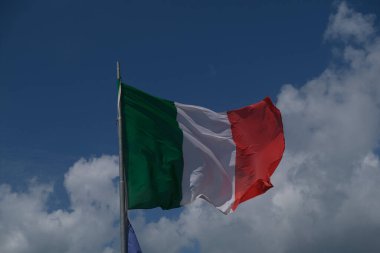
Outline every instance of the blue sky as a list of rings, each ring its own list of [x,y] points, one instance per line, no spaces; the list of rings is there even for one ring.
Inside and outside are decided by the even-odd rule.
[[[297,214],[308,222],[307,217],[314,215],[322,220],[323,214],[308,210],[287,213],[279,211],[290,203],[294,206],[316,205],[316,210],[322,210],[331,200],[321,197],[310,203],[305,198],[324,194],[312,188],[296,188],[304,183],[304,176],[321,177],[318,186],[331,185],[320,175],[315,175],[315,170],[340,171],[347,167],[353,168],[341,178],[349,182],[359,163],[378,171],[378,122],[372,118],[378,115],[380,92],[376,93],[379,85],[372,76],[377,72],[377,32],[379,24],[380,4],[375,1],[332,2],[328,1],[97,1],[17,1],[5,0],[0,3],[0,183],[0,202],[9,198],[10,206],[21,199],[11,199],[12,193],[38,202],[43,212],[56,215],[59,210],[72,214],[84,206],[77,207],[74,197],[81,184],[86,185],[86,178],[76,184],[75,175],[86,168],[97,174],[100,165],[116,168],[115,156],[118,152],[116,117],[116,60],[120,61],[123,81],[155,95],[184,103],[201,105],[217,111],[224,111],[256,102],[266,96],[271,96],[283,112],[289,151],[281,166],[283,174],[276,172],[279,188],[272,189],[267,198],[263,197],[246,207],[230,221],[208,224],[216,229],[232,230],[249,212],[262,214],[261,219],[289,218],[289,227],[284,227],[283,234],[293,233],[297,226],[292,223]],[[191,234],[175,230],[196,214],[218,219],[228,219],[201,202],[189,208],[166,212],[158,210],[132,213],[140,241],[147,252],[154,252],[154,231],[170,227],[166,235],[156,236],[158,241],[170,243],[178,236],[185,238],[166,252],[222,252],[217,239],[202,240],[201,226]],[[355,200],[349,199],[335,208],[355,210],[338,220],[353,216],[370,217],[359,224],[344,223],[331,238],[325,249],[348,252],[338,241],[356,236],[351,232],[346,235],[343,231],[360,228],[364,234],[369,231],[380,231],[380,217],[373,214],[364,214],[356,209]],[[60,241],[61,252],[117,252],[117,230],[107,224],[111,236],[97,246],[72,248]],[[8,224],[7,230],[22,233],[23,243],[36,250],[51,250],[50,245],[40,244],[14,222]],[[24,252],[19,243],[11,244],[12,237],[7,238],[0,228],[0,241],[10,246],[1,250],[7,253]],[[310,244],[304,243],[299,248],[310,252],[325,240],[313,234],[309,234]],[[295,249],[295,238],[283,238],[275,243],[285,252]],[[372,251],[380,245],[370,238],[352,243],[354,247],[365,242]],[[355,112],[360,105],[364,110],[344,119],[342,112]],[[254,228],[245,227],[252,238],[261,238]],[[274,252],[272,248],[256,243],[263,252]],[[340,187],[332,189],[335,199],[342,195]],[[333,118],[342,120],[333,125],[325,123]],[[115,181],[115,174],[110,172],[106,180]],[[237,252],[244,252],[251,245],[247,243]],[[363,196],[376,196],[374,192],[368,190]],[[264,215],[269,209],[274,212],[269,218]],[[367,222],[374,225],[368,229],[362,228]],[[288,195],[299,197],[284,202]],[[350,138],[356,139],[352,145],[345,142]],[[0,219],[8,219],[4,210]],[[332,167],[330,153],[335,153]],[[378,178],[372,177],[373,183],[379,183]],[[104,219],[112,224],[113,217]],[[194,223],[206,222],[193,218]],[[110,190],[109,196],[118,197]],[[100,217],[108,214],[95,212]],[[371,90],[370,96],[362,90]],[[107,190],[112,184],[104,183]],[[370,113],[373,117],[361,118]],[[317,231],[326,231],[327,226]],[[41,216],[41,220],[52,218]],[[309,229],[306,225],[298,229]],[[330,101],[329,93],[335,98]]]

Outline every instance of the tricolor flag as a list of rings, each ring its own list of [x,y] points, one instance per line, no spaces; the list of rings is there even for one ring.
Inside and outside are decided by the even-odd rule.
[[[269,97],[255,104],[235,110],[220,113],[198,106],[183,104],[155,97],[125,84],[119,84],[119,100],[122,118],[122,142],[125,168],[127,172],[128,203],[129,209],[143,209],[159,207],[166,209],[174,208],[188,204],[198,198],[203,198],[222,212],[227,214],[235,210],[239,204],[247,200],[265,192],[272,187],[270,178],[281,160],[285,145],[281,114]]]

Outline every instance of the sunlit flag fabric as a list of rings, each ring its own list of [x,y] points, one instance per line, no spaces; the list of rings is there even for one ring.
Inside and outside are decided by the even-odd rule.
[[[235,210],[240,203],[265,192],[272,187],[270,178],[281,160],[284,151],[285,145],[281,114],[269,97],[255,104],[231,111],[220,113],[198,106],[182,104],[152,96],[125,84],[119,84],[119,101],[121,108],[124,163],[127,170],[128,196],[128,203],[129,209],[143,209],[159,207],[166,209],[175,208],[192,202],[197,198],[203,198],[213,205],[223,213],[227,214]]]
[[[132,227],[132,226],[128,221],[128,253],[142,253],[140,246],[135,233]]]

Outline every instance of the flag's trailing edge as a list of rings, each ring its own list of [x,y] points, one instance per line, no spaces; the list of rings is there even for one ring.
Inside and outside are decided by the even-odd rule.
[[[235,210],[240,203],[263,193],[272,187],[270,177],[280,162],[284,151],[285,145],[281,114],[269,98],[240,109],[219,113],[199,106],[187,105],[155,97],[122,83],[119,87],[119,95],[123,125],[123,136],[124,164],[128,171],[128,203],[129,209],[144,209],[158,207],[165,209],[175,208],[189,203],[198,198],[204,198],[222,212],[226,214]]]

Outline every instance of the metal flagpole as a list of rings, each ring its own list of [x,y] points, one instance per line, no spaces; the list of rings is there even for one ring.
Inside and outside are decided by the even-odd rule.
[[[118,130],[119,152],[119,174],[120,180],[119,184],[120,206],[120,245],[121,253],[128,253],[128,230],[129,232],[128,223],[129,225],[128,217],[128,213],[127,186],[125,181],[127,177],[126,178],[126,173],[124,163],[123,144],[122,146],[123,133],[122,131],[123,127],[122,123],[121,104],[121,91],[122,87],[121,85],[120,68],[118,60],[117,63],[117,79],[119,83],[118,98]]]

